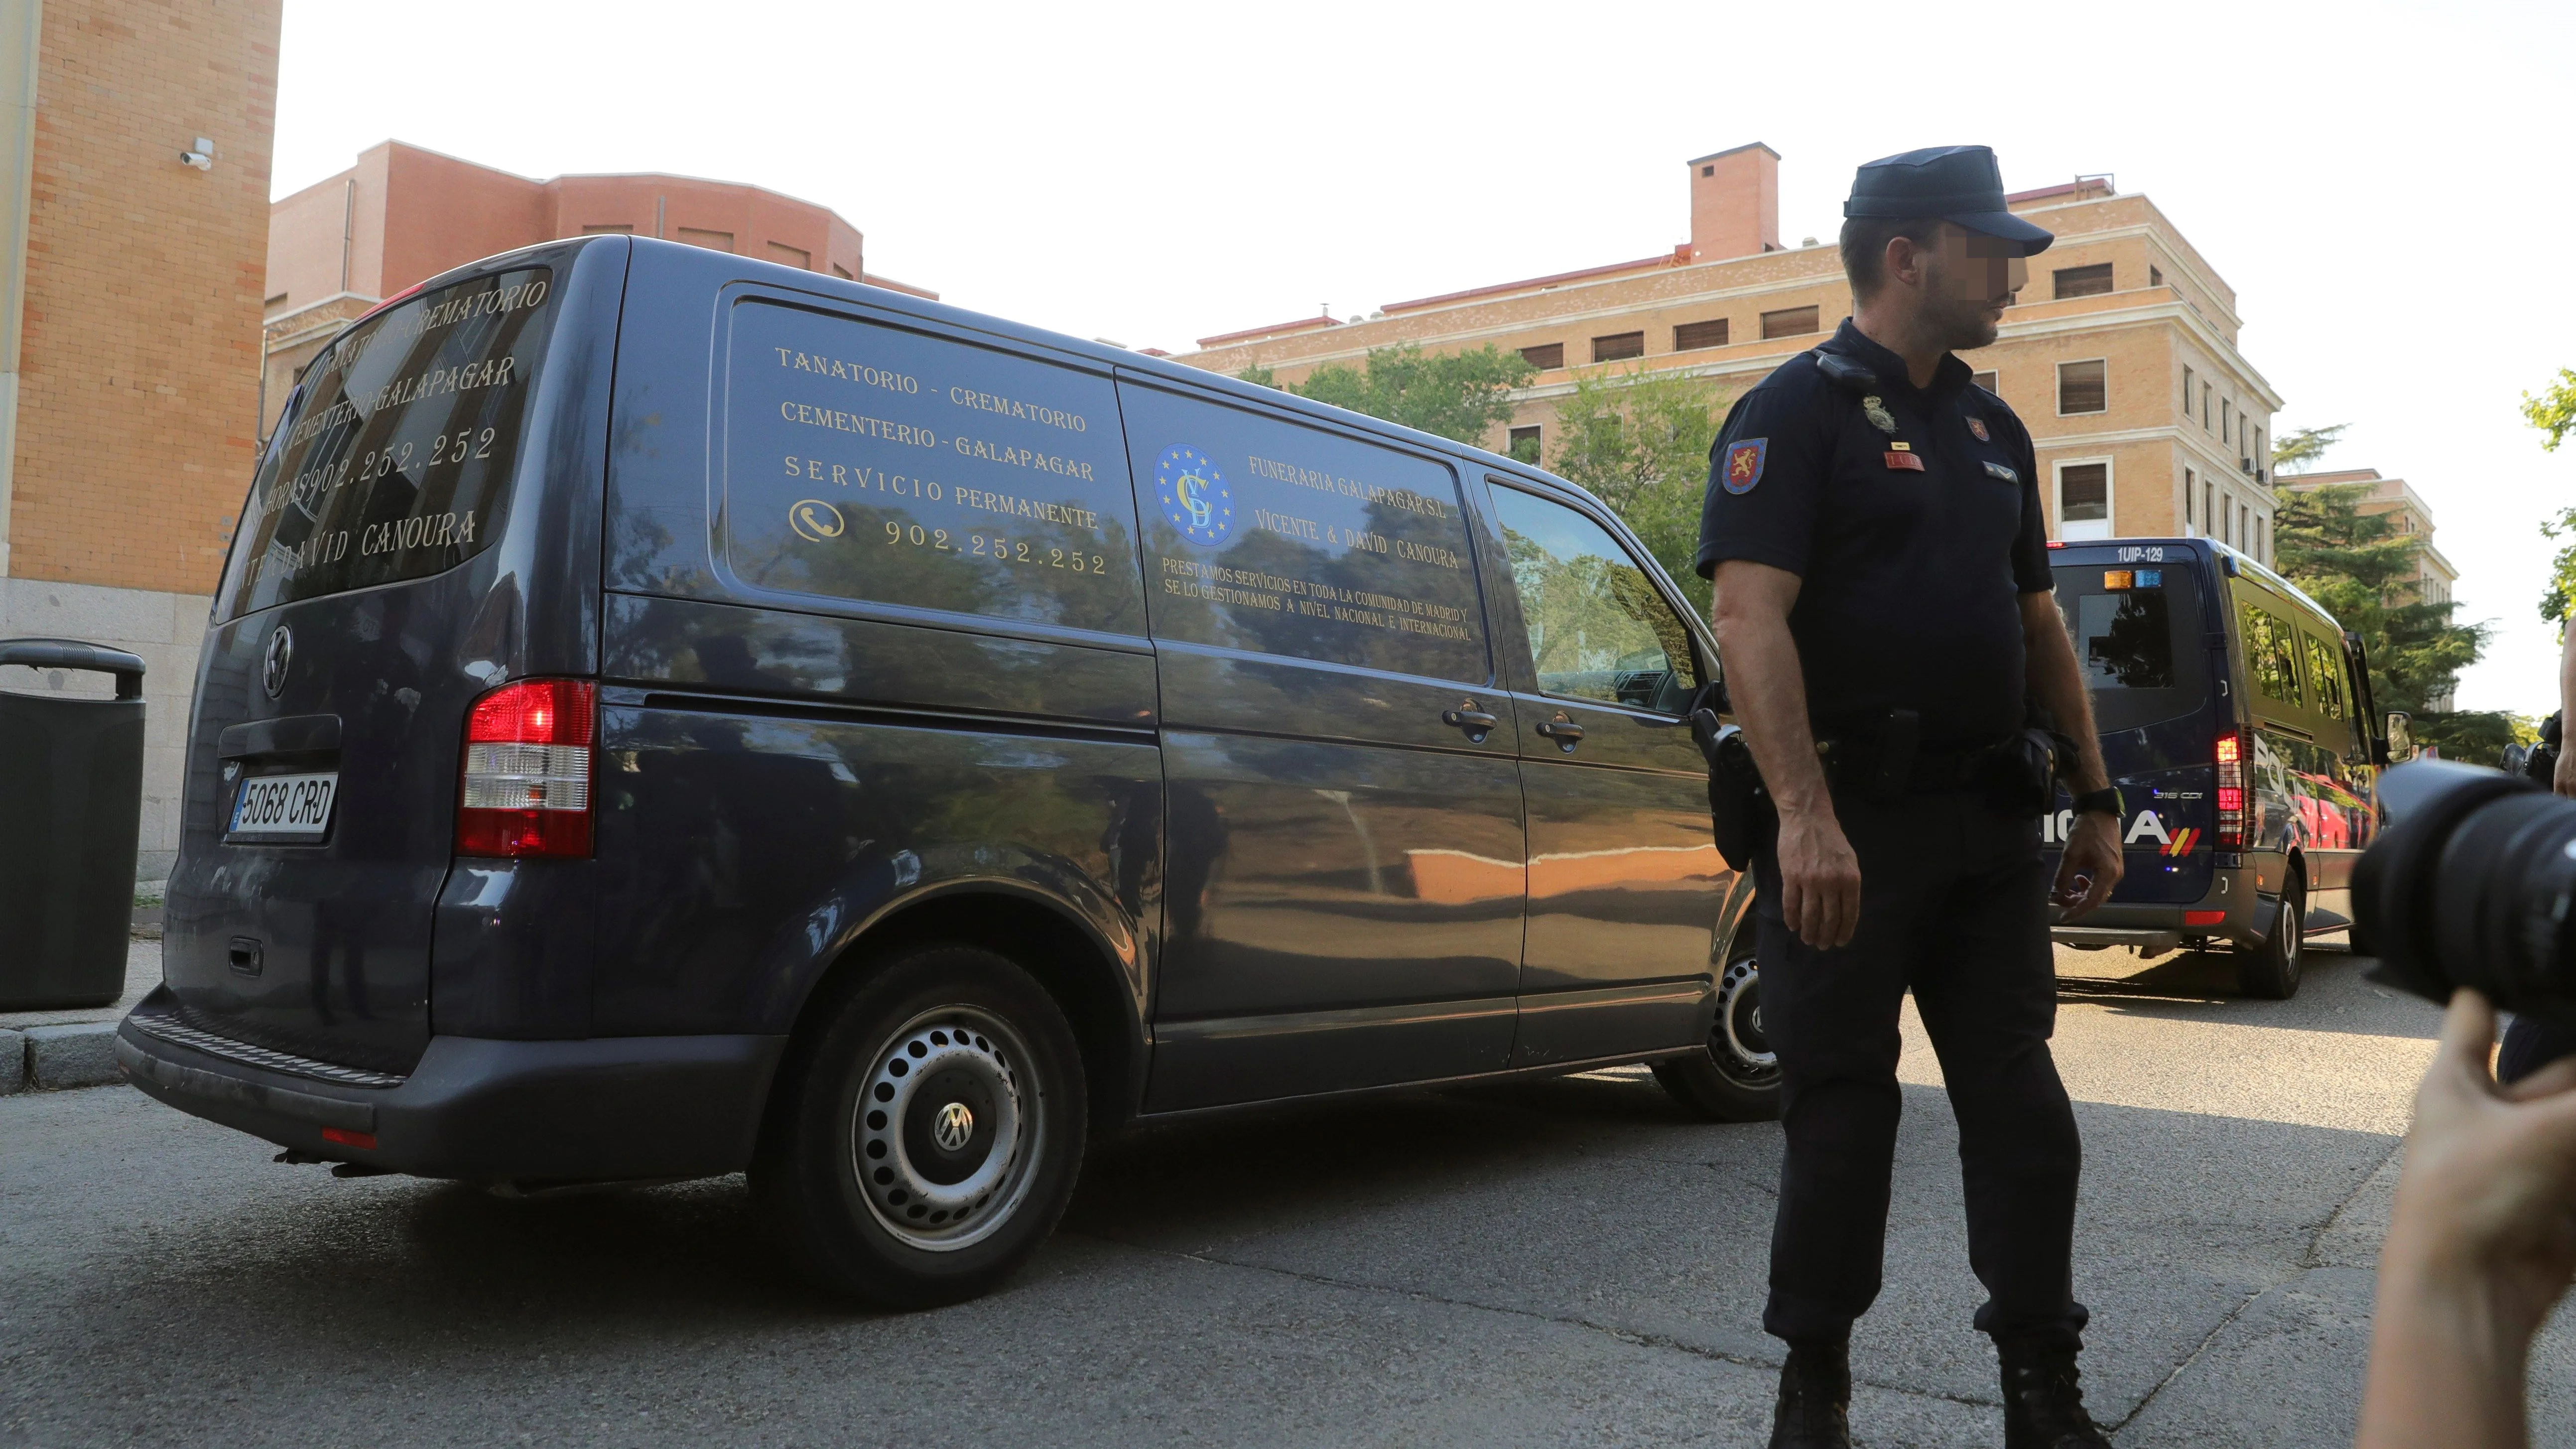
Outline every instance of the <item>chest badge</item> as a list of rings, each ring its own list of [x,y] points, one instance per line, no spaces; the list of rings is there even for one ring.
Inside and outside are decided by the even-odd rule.
[[[2020,481],[2016,470],[2002,464],[1989,461],[1983,465],[1986,472],[1991,476],[2009,483],[2016,483]]]
[[[1892,435],[1896,430],[1896,421],[1885,407],[1881,398],[1876,395],[1866,395],[1861,400],[1865,415],[1872,424],[1881,431]]]
[[[1982,418],[1971,416],[1967,418],[1967,425],[1972,434],[1981,442],[1991,442],[1991,437],[1986,424]]]
[[[1758,483],[1767,458],[1767,437],[1740,441],[1730,446],[1725,455],[1723,486],[1727,493],[1740,495],[1751,491]]]
[[[1891,451],[1884,452],[1885,464],[1890,470],[1924,472],[1926,467],[1920,456],[1910,451]]]

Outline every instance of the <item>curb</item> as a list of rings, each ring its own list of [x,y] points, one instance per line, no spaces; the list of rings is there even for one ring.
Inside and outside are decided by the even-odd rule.
[[[113,1084],[123,1080],[113,1050],[118,1023],[111,1021],[0,1030],[0,1096],[24,1090],[48,1091]]]

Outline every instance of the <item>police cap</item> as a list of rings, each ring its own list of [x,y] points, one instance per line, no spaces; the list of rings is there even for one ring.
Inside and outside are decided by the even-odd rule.
[[[1847,218],[1906,218],[1937,217],[1984,235],[2019,244],[2025,255],[2034,255],[2052,245],[2055,235],[2013,215],[2007,207],[1997,159],[1989,146],[1970,145],[1918,149],[1868,162],[1859,167],[1843,212]]]

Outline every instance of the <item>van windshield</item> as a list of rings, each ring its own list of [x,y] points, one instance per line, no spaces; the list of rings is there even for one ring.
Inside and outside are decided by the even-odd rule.
[[[2207,671],[2198,596],[2192,573],[2180,568],[2105,568],[2099,565],[2060,564],[2055,567],[2057,603],[2091,691],[2099,731],[2129,729],[2199,711],[2208,701]]]
[[[535,266],[492,274],[416,296],[369,317],[338,338],[308,369],[256,476],[219,594],[229,618],[290,601],[442,572],[481,550],[492,536],[525,425],[528,397],[552,324],[550,272]]]

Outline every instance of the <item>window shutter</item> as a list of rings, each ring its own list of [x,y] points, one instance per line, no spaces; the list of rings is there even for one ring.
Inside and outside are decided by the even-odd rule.
[[[2104,360],[2059,363],[2058,372],[2058,411],[2060,415],[2101,413],[2107,411],[2107,388]]]
[[[1811,305],[1762,313],[1762,335],[1765,340],[1813,333],[1819,330],[1819,308]]]
[[[1525,347],[1519,350],[1524,359],[1541,370],[1553,370],[1564,368],[1565,345],[1561,342]]]
[[[2108,519],[2108,464],[2095,463],[2068,465],[2059,471],[2061,522],[2103,521]]]
[[[1639,357],[1645,352],[1643,331],[1637,331],[1592,338],[1592,360],[1596,363]]]
[[[1674,330],[1674,350],[1685,351],[1725,346],[1729,341],[1729,324],[1726,318],[1679,324]]]
[[[2057,269],[2054,273],[2054,297],[2058,300],[2111,293],[2114,289],[2112,264],[2108,262],[2080,267]]]
[[[1974,385],[1999,396],[1999,373],[1995,371],[1983,371],[1973,373],[1972,378]]]

